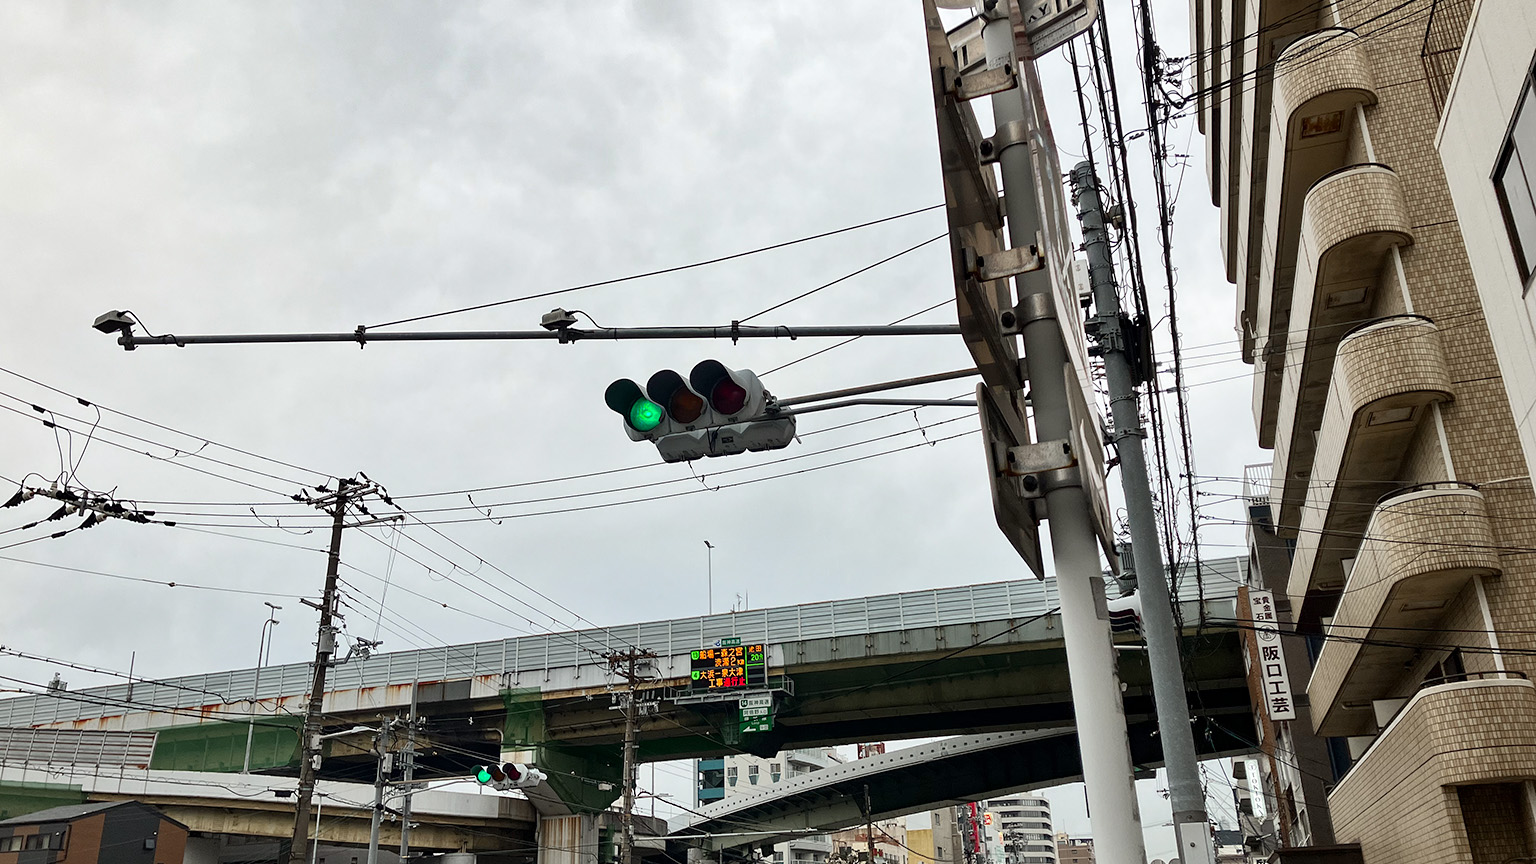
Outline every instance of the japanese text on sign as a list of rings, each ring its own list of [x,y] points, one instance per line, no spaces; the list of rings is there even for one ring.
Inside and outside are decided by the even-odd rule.
[[[1260,680],[1267,713],[1273,721],[1296,719],[1295,708],[1282,647],[1272,592],[1249,589],[1250,612],[1259,653],[1255,660],[1260,670]]]
[[[699,649],[691,652],[690,687],[696,689],[747,688],[766,686],[766,645],[754,644]]]

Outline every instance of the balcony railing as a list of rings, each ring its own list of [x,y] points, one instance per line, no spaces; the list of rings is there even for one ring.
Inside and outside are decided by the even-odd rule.
[[[1348,577],[1329,631],[1330,637],[1319,654],[1308,689],[1318,733],[1327,736],[1358,736],[1376,731],[1374,702],[1395,696],[1419,646],[1435,637],[1434,626],[1452,599],[1475,577],[1500,574],[1501,565],[1482,493],[1467,484],[1443,481],[1397,490],[1383,496],[1372,516],[1356,564]]]
[[[1410,442],[1434,403],[1450,400],[1450,377],[1438,329],[1430,319],[1416,315],[1397,315],[1365,322],[1351,328],[1339,342],[1322,422],[1317,434],[1314,468],[1304,491],[1305,504],[1297,506],[1300,542],[1293,562],[1289,589],[1302,620],[1311,620],[1331,613],[1330,595],[1341,588],[1344,578],[1341,562],[1356,555],[1379,490],[1399,475]]]

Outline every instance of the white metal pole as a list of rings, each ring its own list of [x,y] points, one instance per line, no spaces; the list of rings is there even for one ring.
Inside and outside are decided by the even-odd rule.
[[[1062,487],[1046,492],[1048,519],[1077,732],[1097,858],[1117,864],[1146,861],[1120,684],[1107,620],[1099,618],[1092,588],[1102,574],[1088,499],[1081,487]],[[1023,332],[1036,430],[1039,440],[1072,439],[1068,386],[1078,386],[1074,375],[1069,382],[1067,358],[1059,321],[1051,317],[1025,322]],[[1057,177],[1036,178],[1029,140],[1005,148],[999,153],[1011,247],[1032,245],[1041,224],[1034,192],[1037,182],[1058,183]],[[1013,34],[1005,0],[997,4],[1001,14],[984,27],[984,40],[991,66],[1010,61],[1020,68],[1013,55]],[[1025,119],[1026,86],[991,96],[994,118],[998,127]],[[1048,270],[1021,275],[1016,283],[1020,298],[1053,291]],[[1032,69],[1020,69],[1023,82],[1034,74]]]
[[[256,715],[259,708],[258,693],[262,668],[265,664],[264,655],[270,654],[267,643],[270,625],[279,623],[273,616],[276,610],[282,608],[266,602],[269,609],[269,616],[262,626],[262,633],[258,649],[258,661],[254,675],[253,690],[250,708],[251,717],[248,723],[247,738],[242,769],[242,773],[249,773],[253,741],[253,735]]]
[[[316,793],[316,819],[314,837],[312,844],[312,849],[311,864],[317,864],[318,860],[318,849],[320,841],[320,825],[324,794],[320,793]]]
[[[710,541],[706,540],[703,542],[707,549],[707,608],[708,614],[712,615],[712,552],[714,547]]]

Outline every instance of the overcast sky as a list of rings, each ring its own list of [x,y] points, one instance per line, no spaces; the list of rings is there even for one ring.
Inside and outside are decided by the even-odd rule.
[[[0,477],[115,493],[182,522],[178,528],[117,522],[36,541],[79,517],[21,531],[54,508],[40,499],[0,514],[0,643],[13,650],[152,677],[251,666],[269,601],[282,605],[272,660],[299,663],[311,655],[315,618],[293,598],[318,593],[324,568],[322,518],[285,497],[332,476],[365,472],[438,529],[349,531],[345,547],[349,634],[383,639],[388,650],[705,612],[706,539],[714,544],[714,608],[779,605],[1026,576],[992,521],[974,414],[937,407],[831,429],[891,411],[852,409],[801,418],[802,441],[781,452],[662,466],[650,445],[630,442],[601,398],[608,382],[711,358],[763,372],[832,344],[824,341],[407,344],[146,348],[127,354],[89,324],[107,309],[132,309],[153,332],[338,331],[697,261],[925,207],[943,201],[919,5],[869,2],[811,3],[5,3],[0,22],[0,273],[9,302],[0,324]],[[610,326],[727,324],[943,233],[938,210],[733,262],[408,325],[449,329],[530,329],[557,303]],[[1168,133],[1174,150],[1192,156],[1181,184],[1174,239],[1199,474],[1231,478],[1257,460],[1246,381],[1232,349],[1233,292],[1222,275],[1199,138],[1185,120]],[[772,324],[885,324],[954,298],[945,245],[934,243],[754,321]],[[959,338],[867,338],[764,377],[780,397],[967,367],[971,361]],[[1065,169],[1082,154],[1069,68],[1060,53],[1043,64]],[[1109,0],[1129,130],[1143,125],[1126,1]],[[114,680],[62,665],[0,656],[0,688],[29,689],[57,672],[74,687]],[[1159,0],[1160,35],[1171,56],[1187,51],[1184,0]],[[1230,482],[1207,482],[1206,517],[1240,519]],[[1209,558],[1240,553],[1241,534],[1220,525],[1202,532]],[[503,590],[541,609],[516,618],[462,586],[520,610]],[[972,384],[952,381],[911,395],[961,396]],[[662,789],[687,789],[679,771],[663,769]],[[1155,224],[1151,193],[1142,190],[1141,225]],[[46,429],[34,404],[78,434]],[[952,322],[952,304],[913,320]]]

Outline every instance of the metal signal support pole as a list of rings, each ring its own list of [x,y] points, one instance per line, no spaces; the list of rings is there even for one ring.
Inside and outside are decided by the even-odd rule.
[[[1137,862],[1146,860],[1123,702],[1108,623],[1098,615],[1095,588],[1103,584],[1091,505],[1083,485],[1048,488],[1045,497],[1078,738],[1095,846],[1102,861]],[[1024,316],[1022,331],[1038,440],[1075,440],[1068,388],[1079,386],[1069,362],[1060,322],[1055,313],[1050,273],[1040,271],[1019,276],[1016,281],[1020,310],[1042,309],[1046,314]],[[1016,248],[1031,244],[1048,216],[1038,212],[1036,183],[1058,183],[1058,177],[1036,177],[1033,150],[1049,141],[1043,136],[997,136],[1010,244]],[[1004,0],[982,30],[989,66],[1011,63],[1020,68],[1014,54],[1015,32]],[[1022,86],[991,95],[994,120],[999,130],[1028,129],[1025,110],[1026,87]],[[1033,69],[1022,69],[1024,81],[1032,83]]]
[[[1090,322],[1103,354],[1109,389],[1114,438],[1118,452],[1154,696],[1180,860],[1194,864],[1212,864],[1214,856],[1191,726],[1177,631],[1151,496],[1137,386],[1121,321],[1121,311],[1098,183],[1091,163],[1085,161],[1072,168],[1071,182],[1081,222],[1097,316]]]

